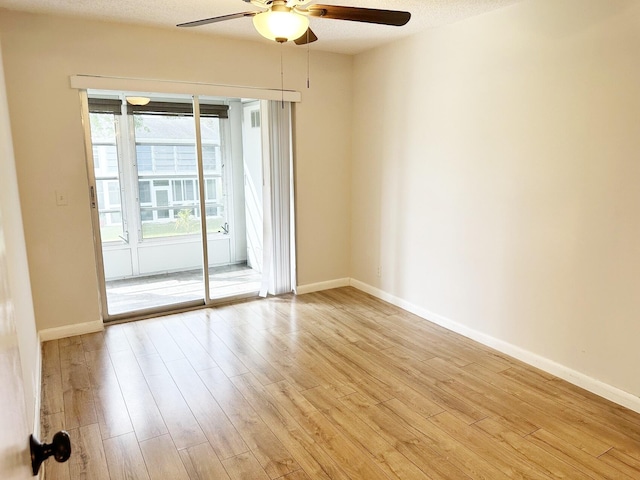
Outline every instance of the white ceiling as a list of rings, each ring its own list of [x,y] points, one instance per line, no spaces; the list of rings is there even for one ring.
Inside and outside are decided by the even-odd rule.
[[[310,47],[315,50],[354,54],[385,43],[426,29],[451,23],[515,3],[521,0],[318,0],[312,3],[330,4],[409,11],[413,16],[405,27],[397,27],[318,18],[311,18],[311,28],[320,39]],[[102,20],[149,25],[172,28],[178,23],[234,13],[258,10],[255,6],[239,0],[137,0],[0,0],[0,8],[23,11],[77,16]],[[191,29],[200,33],[265,41],[254,29],[250,18],[241,18]]]

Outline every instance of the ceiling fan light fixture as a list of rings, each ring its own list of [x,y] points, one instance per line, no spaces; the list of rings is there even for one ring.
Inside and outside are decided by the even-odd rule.
[[[150,101],[150,98],[146,97],[132,96],[127,96],[126,99],[129,104],[139,106],[147,105]]]
[[[270,10],[258,14],[253,17],[253,22],[256,29],[263,37],[282,43],[288,41],[298,39],[306,32],[309,27],[309,21],[307,17],[292,11],[284,11]]]

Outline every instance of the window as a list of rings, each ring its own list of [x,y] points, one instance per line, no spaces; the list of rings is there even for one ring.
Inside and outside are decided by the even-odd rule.
[[[171,180],[173,196],[173,203],[177,204],[181,203],[186,204],[193,204],[196,200],[198,195],[197,192],[197,180],[191,179],[179,180],[173,179]]]
[[[250,114],[251,122],[251,127],[254,128],[259,128],[260,126],[260,111],[258,110],[252,110]]]
[[[105,183],[107,183],[108,191],[108,198],[106,202],[109,208],[119,207],[121,205],[120,196],[120,190],[118,181],[109,181]]]
[[[173,198],[174,202],[182,202],[183,200],[183,188],[182,181],[173,181]]]
[[[167,188],[167,190],[161,189],[155,189],[156,206],[162,207],[169,206],[169,192]],[[158,208],[156,211],[157,217],[159,219],[169,219],[171,210],[167,209],[162,209]]]
[[[101,236],[104,242],[117,242],[123,236],[125,229],[122,207],[123,202],[121,198],[119,160],[116,130],[120,115],[108,112],[90,113],[91,132],[93,145],[92,147],[96,185],[95,197],[98,207],[98,215],[100,223]]]
[[[139,181],[139,200],[141,204],[151,204],[152,200],[151,199],[151,187],[149,181]]]
[[[219,160],[220,156],[220,145],[203,145],[203,166],[205,174],[221,173],[221,164]]]
[[[161,104],[167,111],[158,113],[132,111],[135,133],[134,137],[138,177],[141,229],[142,239],[191,235],[198,235],[200,228],[200,216],[197,153],[195,143],[195,128],[189,107],[173,103],[176,111]],[[206,194],[208,208],[212,200],[216,204],[207,210],[207,225],[209,233],[221,232],[220,227],[228,221],[224,216],[222,189],[224,171],[222,167],[220,124],[218,118],[202,117],[201,121],[203,144],[203,167],[206,185],[211,178],[220,185],[214,195]]]
[[[101,235],[114,241],[127,237],[127,218],[135,221],[133,226],[139,233],[139,241],[185,235],[197,235],[200,227],[198,168],[192,105],[184,100],[173,102],[152,102],[142,107],[127,105],[124,109],[122,98],[90,99],[92,144],[97,193],[100,205],[100,220],[105,229]],[[224,105],[201,104],[201,124],[203,169],[204,173],[207,225],[209,233],[225,232],[221,227],[227,223],[225,203],[225,181],[221,150],[220,118],[227,118],[228,107]],[[117,141],[124,134],[123,145],[135,145],[133,159],[126,154],[120,159]],[[137,175],[137,192],[129,192],[130,181],[121,181],[122,171],[128,175]],[[126,109],[126,122],[133,125],[133,135],[124,135],[128,128],[119,129],[118,122]],[[129,200],[132,209],[127,215],[123,209]],[[130,152],[126,146],[121,151]]]
[[[176,171],[175,160],[175,152],[173,146],[166,146],[158,145],[152,147],[152,153],[154,172],[161,173],[172,173]]]
[[[196,196],[196,187],[197,181],[195,180],[184,180],[183,182],[184,186],[185,200],[191,202],[195,201],[197,197]]]
[[[148,181],[138,181],[138,187],[140,210],[140,216],[142,222],[148,221],[152,221],[154,219],[152,207],[153,208],[151,189],[151,183]]]
[[[151,146],[147,145],[137,145],[136,147],[137,169],[140,174],[148,174],[153,172],[153,163],[152,159]]]
[[[195,146],[189,146],[180,145],[173,147],[175,148],[176,168],[176,172],[191,172],[197,169],[197,162],[196,157]]]

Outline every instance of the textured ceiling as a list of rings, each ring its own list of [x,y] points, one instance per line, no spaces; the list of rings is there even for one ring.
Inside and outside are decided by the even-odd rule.
[[[405,27],[396,27],[317,18],[311,18],[311,27],[320,39],[310,47],[316,50],[353,54],[426,29],[451,23],[515,3],[521,0],[318,0],[318,3],[409,11],[413,16]],[[152,2],[141,0],[0,0],[0,8],[23,11],[79,16],[104,20],[174,28],[177,23],[259,9],[240,0],[156,0]],[[254,29],[250,18],[242,18],[191,29],[200,33],[265,41]]]

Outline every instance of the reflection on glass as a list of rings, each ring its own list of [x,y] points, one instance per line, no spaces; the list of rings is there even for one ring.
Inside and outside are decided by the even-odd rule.
[[[197,190],[197,160],[193,116],[156,115],[134,114],[136,159],[138,174],[138,197],[139,201],[142,239],[150,239],[196,235],[200,232],[199,205]]]
[[[199,201],[199,188],[194,124],[193,117],[182,117],[166,115],[141,115],[134,115],[138,177],[138,190],[143,239],[190,235],[198,235],[201,227]],[[221,232],[226,222],[224,215],[219,126],[217,118],[202,119],[203,154],[205,181],[205,193],[208,233]]]

